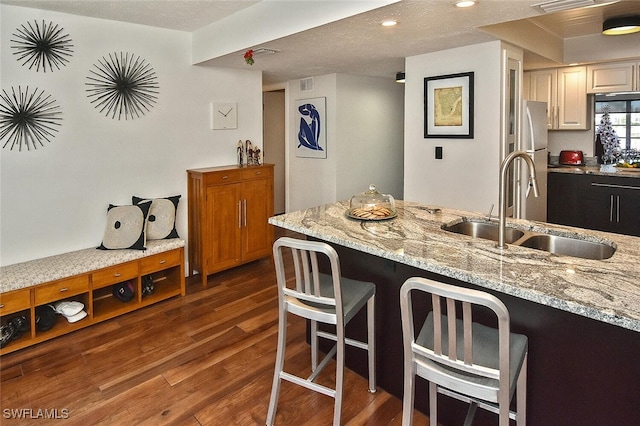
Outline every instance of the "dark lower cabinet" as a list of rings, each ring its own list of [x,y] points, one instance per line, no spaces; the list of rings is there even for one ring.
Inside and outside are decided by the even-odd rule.
[[[547,218],[548,222],[571,226],[629,235],[640,236],[640,178],[583,174],[560,173],[550,172],[548,178],[548,203]]]
[[[589,179],[588,186],[585,190],[585,220],[585,227],[610,232],[631,235],[640,236],[640,179],[599,176],[594,176]]]
[[[552,172],[548,174],[547,183],[547,222],[570,226],[580,227],[584,227],[584,204],[580,196],[580,186],[582,175],[563,173],[554,173]]]

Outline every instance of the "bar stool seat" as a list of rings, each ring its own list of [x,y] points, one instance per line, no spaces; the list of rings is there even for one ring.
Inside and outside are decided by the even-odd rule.
[[[526,422],[526,375],[528,348],[527,336],[510,332],[509,312],[501,301],[488,293],[441,283],[421,278],[409,278],[403,285],[400,292],[401,313],[403,330],[405,369],[403,405],[403,426],[412,425],[415,379],[416,374],[429,382],[430,413],[430,424],[437,424],[437,394],[440,393],[470,403],[465,425],[470,425],[477,407],[499,414],[499,426],[508,426],[510,418],[515,420],[519,426],[524,426]],[[411,295],[412,290],[430,293],[433,307],[416,336]],[[498,328],[489,327],[472,321],[472,305],[483,306],[496,313]],[[509,405],[515,391],[517,398],[517,412],[511,411]],[[462,306],[462,313],[456,312],[456,306]]]
[[[338,254],[331,246],[325,243],[283,237],[274,242],[273,251],[278,289],[279,311],[279,327],[276,360],[272,389],[266,423],[268,425],[274,425],[281,381],[282,379],[335,398],[333,424],[340,425],[343,390],[345,344],[366,350],[368,355],[369,390],[375,393],[375,284],[341,277]],[[303,378],[284,371],[286,342],[287,318],[288,312],[310,320],[311,330],[311,376]],[[367,304],[367,341],[363,342],[345,337],[345,325]],[[336,356],[336,380],[334,389],[316,383],[315,379],[334,356]],[[318,338],[323,338],[334,341],[335,345],[318,364]],[[292,254],[294,275],[288,278],[283,255],[287,250]],[[330,262],[330,274],[319,273],[318,254],[325,256]],[[335,333],[318,329],[318,323],[335,325]]]

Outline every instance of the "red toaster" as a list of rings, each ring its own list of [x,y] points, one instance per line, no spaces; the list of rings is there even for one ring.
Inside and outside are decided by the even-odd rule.
[[[560,152],[559,159],[559,164],[564,165],[584,165],[584,157],[582,151],[572,150],[564,150]]]

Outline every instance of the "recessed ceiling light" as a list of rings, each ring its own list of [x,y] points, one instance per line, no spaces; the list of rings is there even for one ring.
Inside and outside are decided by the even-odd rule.
[[[381,25],[387,27],[389,27],[397,25],[397,21],[393,20],[385,20],[387,21],[383,21]]]
[[[457,7],[462,8],[470,7],[474,5],[475,5],[476,1],[474,0],[464,0],[460,1],[457,1],[455,4]]]

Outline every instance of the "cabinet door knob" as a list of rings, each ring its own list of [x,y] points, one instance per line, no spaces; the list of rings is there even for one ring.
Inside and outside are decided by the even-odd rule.
[[[167,261],[163,259],[162,261],[161,259],[159,263],[161,264],[165,264],[166,262]]]
[[[0,304],[0,309],[4,308],[5,305],[4,304]]]
[[[66,287],[64,287],[60,289],[59,292],[64,292],[68,291],[68,288]]]
[[[114,277],[120,277],[121,275],[121,273],[116,273],[115,272]]]
[[[226,175],[221,178],[223,179],[228,179],[228,176]]]

